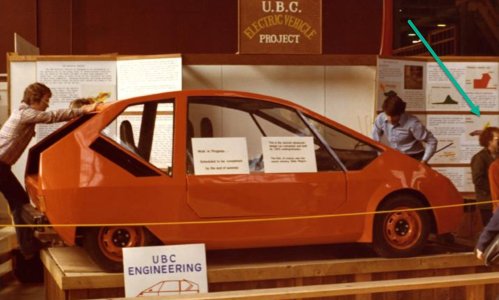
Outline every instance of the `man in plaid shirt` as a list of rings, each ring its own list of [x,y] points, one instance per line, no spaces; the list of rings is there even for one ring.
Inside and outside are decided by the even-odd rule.
[[[33,83],[26,88],[22,102],[18,109],[13,112],[0,130],[0,190],[8,202],[15,224],[25,224],[20,215],[24,204],[29,203],[29,197],[24,189],[11,170],[11,166],[15,163],[22,154],[35,134],[35,125],[39,123],[54,123],[63,121],[67,121],[71,119],[93,111],[96,109],[97,104],[86,105],[76,109],[62,109],[51,111],[45,111],[49,106],[49,101],[52,95],[51,90],[43,84],[39,83]],[[16,227],[16,231],[21,253],[28,260],[34,257],[39,250],[31,228],[24,227],[20,228]]]

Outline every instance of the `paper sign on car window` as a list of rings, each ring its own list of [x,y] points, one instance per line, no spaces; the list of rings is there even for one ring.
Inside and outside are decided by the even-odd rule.
[[[246,138],[192,138],[194,170],[196,175],[234,174],[249,174],[248,156],[247,149]]]
[[[262,147],[265,173],[290,173],[313,172],[317,172],[317,167],[316,163],[313,139],[312,137],[262,137]]]

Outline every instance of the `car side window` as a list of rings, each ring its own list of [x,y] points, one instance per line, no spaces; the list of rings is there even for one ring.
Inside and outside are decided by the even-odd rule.
[[[308,121],[312,124],[323,137],[326,142],[337,155],[340,160],[348,170],[359,170],[365,167],[379,155],[380,150],[376,148],[368,143],[354,137],[319,121],[307,116]]]
[[[141,104],[130,105],[109,124],[101,133],[106,136],[114,140],[124,150],[132,155],[137,156],[171,176],[172,168],[173,126],[174,106],[172,101],[160,101]]]
[[[241,137],[245,139],[247,148],[249,169],[250,173],[261,173],[266,172],[263,158],[262,139],[272,137],[313,137],[315,156],[317,163],[317,171],[341,170],[340,166],[315,137],[298,113],[292,109],[275,103],[251,99],[224,97],[196,97],[189,97],[187,129],[187,167],[188,173],[194,174],[192,158],[192,138],[229,137]]]

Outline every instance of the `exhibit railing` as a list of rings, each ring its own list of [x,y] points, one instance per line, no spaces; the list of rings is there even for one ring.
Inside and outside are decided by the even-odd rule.
[[[434,30],[429,33],[427,39],[428,42],[436,53],[441,56],[448,55],[457,55],[458,44],[457,43],[457,34],[458,34],[456,26],[452,25],[444,28]],[[416,44],[399,48],[393,50],[393,55],[398,56],[403,56],[430,55],[423,43],[418,43]]]

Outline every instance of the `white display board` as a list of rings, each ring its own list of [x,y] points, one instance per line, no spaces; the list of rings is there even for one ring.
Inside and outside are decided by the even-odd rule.
[[[452,62],[446,64],[449,70],[456,80],[475,104],[479,106],[481,111],[498,111],[499,105],[498,90],[498,63],[474,62]],[[427,111],[455,111],[468,112],[470,108],[436,62],[427,63],[428,74],[427,79],[428,84],[427,95]]]
[[[387,92],[392,91],[397,93],[407,104],[407,111],[436,111],[440,112],[444,111],[468,113],[470,109],[468,105],[437,63],[410,59],[391,59],[379,58],[377,78],[378,87],[377,100],[377,108],[381,111],[381,106]],[[479,105],[482,112],[497,112],[499,108],[499,97],[498,76],[499,62],[444,62],[456,81],[468,95],[475,105]]]
[[[37,81],[46,85],[51,89],[52,93],[49,110],[68,108],[69,104],[73,99],[82,98],[94,97],[101,93],[107,93],[109,96],[108,101],[116,100],[116,61],[36,61]],[[64,124],[62,123],[55,123],[53,124],[38,124],[36,127],[36,140],[39,141]]]
[[[473,155],[482,149],[478,139],[481,131],[488,126],[499,126],[499,59],[490,58],[489,61],[453,61],[444,63],[456,81],[463,89],[474,104],[480,107],[481,115],[477,116],[470,113],[470,107],[437,63],[429,59],[406,59],[378,58],[377,89],[377,109],[381,111],[381,106],[387,92],[396,92],[407,104],[406,110],[410,113],[416,113],[421,120],[439,141],[438,146],[441,150],[435,154],[430,163],[443,174],[450,178],[460,192],[474,192],[474,187],[471,181],[471,170],[469,164]]]
[[[459,191],[474,191],[474,186],[472,180],[472,176],[470,167],[461,167],[457,166],[455,167],[434,167],[434,169],[452,180],[453,183]]]
[[[9,111],[16,109],[20,104],[26,87],[35,82],[41,82],[51,88],[53,94],[49,109],[68,108],[70,102],[76,98],[89,97],[95,97],[102,92],[110,94],[106,101],[119,100],[118,93],[121,86],[141,86],[133,95],[138,96],[182,89],[182,62],[180,54],[174,54],[143,56],[106,56],[102,55],[88,56],[19,56],[15,54],[9,54],[8,59],[9,81]],[[63,124],[37,125],[36,129],[36,138],[27,146],[29,148]],[[26,150],[12,169],[20,182],[24,182],[24,173],[28,151]],[[133,67],[143,81],[135,82],[140,77],[125,75]],[[151,82],[151,78],[155,78],[154,83],[149,86],[145,84],[146,79]],[[121,69],[125,74],[120,74],[119,64]]]
[[[8,114],[8,97],[7,82],[0,82],[0,124],[2,124],[7,120]]]
[[[182,61],[180,57],[170,57],[131,59],[119,58],[117,61],[118,85],[118,99],[125,99],[149,94],[153,94],[168,91],[182,90]]]
[[[435,154],[431,161],[432,164],[461,163],[470,163],[472,156],[482,149],[478,142],[478,138],[480,131],[489,126],[498,126],[499,122],[499,115],[483,115],[479,117],[470,114],[466,115],[462,114],[458,115],[453,114],[449,115],[432,115],[426,115],[426,122],[427,128],[439,139],[439,148],[443,147],[451,143],[452,145]]]
[[[183,89],[220,89],[253,92],[277,97],[292,101],[351,128],[369,137],[370,135],[375,109],[374,103],[376,87],[375,83],[376,75],[376,66],[351,66],[327,65],[321,66],[301,65],[183,65]]]

